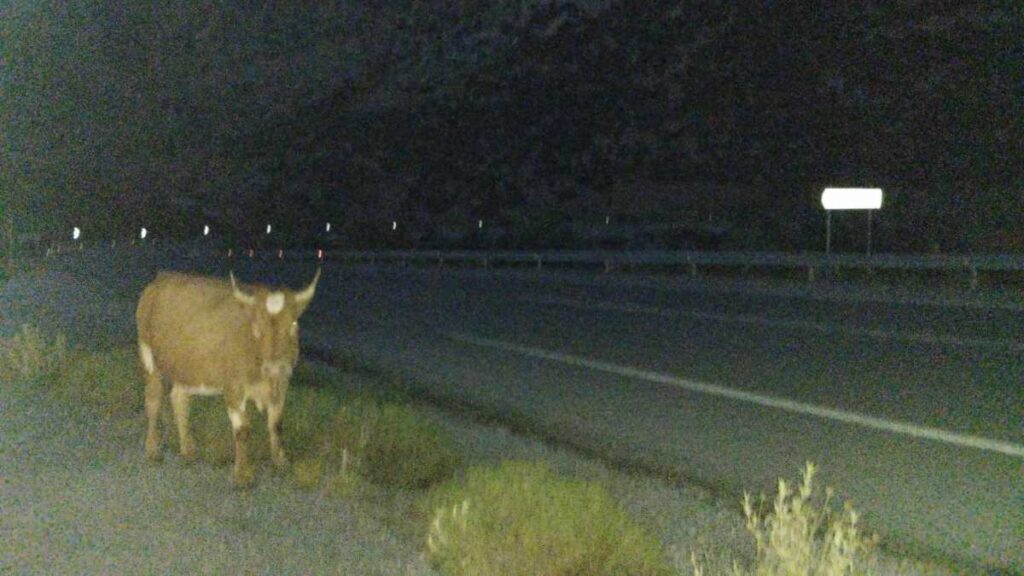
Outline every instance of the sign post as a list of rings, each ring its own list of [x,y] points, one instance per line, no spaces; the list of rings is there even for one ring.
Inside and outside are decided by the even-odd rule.
[[[870,257],[872,252],[872,212],[882,207],[883,191],[879,188],[825,188],[822,194],[821,201],[826,213],[826,255],[831,254],[831,211],[836,210],[866,210],[868,214],[867,227],[867,256]]]

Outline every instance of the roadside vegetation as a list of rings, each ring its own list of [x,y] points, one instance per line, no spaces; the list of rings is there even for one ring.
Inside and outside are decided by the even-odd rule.
[[[428,557],[443,574],[492,576],[505,575],[652,575],[671,574],[660,541],[637,523],[597,482],[565,479],[555,474],[545,465],[533,462],[508,461],[497,467],[477,467],[469,470],[463,479],[440,486],[425,497],[427,509],[432,510],[427,542]]]
[[[761,512],[768,504],[764,495],[756,502],[749,493],[744,494],[743,507],[747,529],[754,539],[756,546],[756,558],[751,567],[742,567],[738,561],[725,573],[737,576],[862,576],[876,574],[877,559],[874,552],[878,537],[865,535],[858,525],[858,515],[849,502],[844,503],[841,512],[835,510],[832,488],[826,488],[824,499],[816,493],[814,483],[816,467],[809,461],[804,468],[801,483],[795,489],[783,479],[779,479],[777,492],[768,512]],[[705,567],[694,553],[691,558],[695,576],[710,576],[717,573]]]
[[[496,429],[452,420],[376,383],[357,385],[351,374],[313,364],[301,364],[288,392],[284,429],[285,447],[291,462],[285,481],[295,489],[358,503],[419,547],[432,568],[446,575],[694,574],[698,576],[845,576],[923,572],[907,565],[879,573],[874,539],[864,535],[853,507],[835,503],[831,488],[822,496],[815,491],[816,467],[808,462],[798,487],[780,479],[775,499],[744,497],[745,527],[731,510],[706,517],[703,522],[729,524],[747,532],[746,541],[703,535],[702,528],[681,530],[676,525],[700,521],[679,491],[652,480],[627,476]],[[62,336],[48,338],[32,327],[23,327],[15,336],[0,340],[0,372],[5,386],[15,382],[31,382],[54,401],[73,404],[103,416],[104,423],[144,428],[141,376],[133,348],[91,352],[69,349]],[[192,401],[191,420],[201,459],[212,466],[228,466],[233,458],[233,440],[221,399],[197,397]],[[250,450],[256,463],[269,464],[265,418],[253,410]],[[169,401],[164,403],[162,430],[167,452],[178,450]]]
[[[11,338],[0,338],[0,377],[5,382],[32,380],[50,376],[63,366],[68,353],[67,341],[62,333],[49,338],[45,336],[35,326],[24,324]]]

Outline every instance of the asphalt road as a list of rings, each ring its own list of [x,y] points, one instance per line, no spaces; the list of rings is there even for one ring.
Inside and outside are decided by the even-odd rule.
[[[531,423],[546,434],[563,437],[587,449],[681,474],[732,493],[773,489],[777,477],[793,478],[808,459],[820,467],[822,479],[855,505],[869,529],[879,532],[891,547],[927,556],[954,559],[976,568],[1024,570],[1024,342],[1024,313],[1015,307],[959,307],[862,301],[855,293],[838,299],[805,294],[721,290],[701,282],[637,281],[602,275],[366,267],[331,269],[304,324],[305,345],[337,352],[400,373],[437,396],[450,397]]]
[[[967,571],[1024,572],[1024,307],[975,300],[970,306],[931,305],[917,296],[901,302],[874,301],[856,291],[734,289],[716,282],[662,279],[635,280],[625,276],[576,273],[328,266],[302,326],[304,350],[334,353],[398,373],[433,396],[457,399],[594,452],[696,480],[735,496],[746,490],[772,492],[778,477],[794,478],[808,459],[819,466],[821,479],[855,505],[868,529],[879,532],[892,549],[960,562]],[[156,267],[151,259],[121,257],[96,258],[87,266],[66,264],[74,275],[93,276],[100,300],[135,296]],[[160,265],[226,275],[229,265],[245,281],[278,281],[299,287],[312,276],[314,265],[162,258]],[[115,341],[133,342],[131,323],[98,307],[99,323],[109,316]],[[54,320],[74,331],[75,319]]]

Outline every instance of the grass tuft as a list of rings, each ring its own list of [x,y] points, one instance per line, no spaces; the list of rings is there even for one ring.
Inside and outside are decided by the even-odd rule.
[[[858,526],[858,515],[849,502],[844,503],[841,513],[835,512],[833,504],[833,490],[827,487],[824,499],[816,496],[813,482],[817,467],[809,461],[803,472],[802,482],[795,490],[784,480],[779,480],[777,493],[772,503],[772,513],[761,514],[757,508],[767,507],[765,496],[761,496],[761,506],[757,506],[749,493],[745,494],[743,504],[747,529],[755,539],[756,559],[752,569],[746,570],[735,564],[732,571],[733,576],[753,575],[760,576],[849,576],[874,574],[876,557],[874,550],[877,538],[864,535]],[[704,576],[705,570],[694,556],[690,559],[696,576]]]
[[[56,334],[52,341],[46,339],[39,329],[29,324],[23,324],[11,338],[0,339],[0,377],[5,381],[16,380],[31,380],[43,378],[53,375],[66,361],[68,354],[67,340],[63,334]]]
[[[75,351],[68,355],[52,382],[51,392],[62,402],[87,406],[109,419],[141,417],[143,410],[142,387],[137,366],[137,358],[133,350],[125,348],[103,352]]]
[[[413,488],[425,487],[450,477],[460,460],[454,445],[437,424],[410,406],[380,402],[366,398],[357,398],[341,403],[336,402],[327,404],[333,412],[326,416],[322,408],[302,414],[300,422],[291,421],[301,437],[305,436],[303,451],[324,461],[324,468],[331,471],[330,477],[339,493],[349,493],[361,478],[376,484]],[[307,391],[299,402],[307,407],[326,406],[315,399],[328,393],[320,391]],[[321,423],[314,431],[309,424],[314,420]]]
[[[431,519],[427,535],[427,557],[445,575],[568,575],[669,574],[659,541],[636,524],[599,483],[561,479],[542,464],[512,461],[497,467],[478,467],[469,470],[464,480],[446,483],[429,492],[424,503]]]

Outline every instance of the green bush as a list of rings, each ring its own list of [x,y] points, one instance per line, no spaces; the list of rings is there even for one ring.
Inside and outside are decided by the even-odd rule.
[[[67,343],[63,334],[58,334],[49,342],[38,328],[24,323],[12,338],[0,339],[0,378],[6,381],[14,379],[27,380],[43,378],[53,375],[65,363],[68,353]]]
[[[373,483],[412,488],[424,487],[450,477],[459,460],[455,447],[438,425],[409,406],[379,402],[364,398],[358,398],[344,403],[328,421],[326,428],[317,442],[322,455],[334,464],[346,463],[346,470],[353,470]]]
[[[427,537],[427,555],[432,564],[444,574],[485,576],[512,575],[641,575],[669,573],[659,541],[633,521],[600,484],[565,479],[555,476],[545,465],[525,462],[505,462],[499,468],[479,467],[471,469],[463,480],[450,482],[436,488],[427,495],[424,505],[431,519]]]
[[[807,462],[801,484],[795,492],[785,480],[779,480],[777,493],[770,514],[764,515],[757,511],[750,494],[745,494],[743,503],[747,529],[755,539],[757,554],[754,566],[748,571],[735,564],[731,573],[735,576],[753,575],[760,576],[848,576],[873,574],[876,559],[874,555],[875,537],[867,538],[858,527],[858,515],[848,502],[844,504],[842,513],[836,513],[832,507],[833,490],[827,487],[825,498],[819,503],[814,491],[813,480],[816,469],[812,462]],[[695,576],[704,576],[705,570],[694,556],[692,560]],[[760,503],[766,505],[763,494]]]

